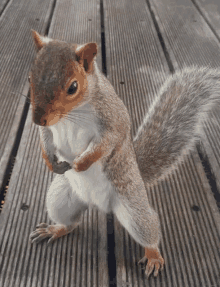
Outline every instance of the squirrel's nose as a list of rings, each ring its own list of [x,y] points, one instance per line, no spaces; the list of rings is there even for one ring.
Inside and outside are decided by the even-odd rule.
[[[33,122],[38,125],[45,126],[47,125],[47,120],[45,118],[45,113],[44,109],[40,107],[36,107],[34,111],[33,112]]]

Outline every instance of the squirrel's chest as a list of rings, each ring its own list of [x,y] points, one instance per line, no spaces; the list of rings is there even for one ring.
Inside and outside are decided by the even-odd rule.
[[[81,125],[76,123],[74,124],[71,122],[66,121],[58,123],[56,126],[51,126],[51,130],[53,134],[53,139],[58,155],[59,160],[64,160],[70,162],[72,162],[76,156],[81,154],[84,150],[85,151],[88,145],[91,140],[97,133],[95,124],[90,123],[90,125],[86,126],[82,124]]]

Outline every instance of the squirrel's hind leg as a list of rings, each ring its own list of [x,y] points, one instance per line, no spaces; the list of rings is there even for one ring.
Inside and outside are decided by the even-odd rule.
[[[73,190],[67,179],[66,179],[64,175],[56,175],[48,191],[47,196],[46,203],[49,216],[57,225],[49,225],[45,223],[41,223],[35,227],[37,229],[30,234],[30,238],[32,241],[37,243],[46,238],[50,238],[48,244],[52,242],[58,238],[67,234],[72,231],[80,224],[83,212],[89,207],[83,202],[82,202]]]
[[[157,213],[149,206],[148,202],[144,200],[136,201],[131,197],[128,202],[125,198],[118,199],[114,207],[113,211],[120,222],[134,239],[137,242],[145,248],[145,256],[138,262],[144,264],[147,262],[145,274],[149,277],[153,273],[156,277],[159,271],[162,271],[164,266],[164,260],[161,255],[158,247],[159,243],[159,222]]]

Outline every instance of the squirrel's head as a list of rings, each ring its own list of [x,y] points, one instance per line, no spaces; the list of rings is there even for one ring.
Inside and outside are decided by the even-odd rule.
[[[40,35],[36,31],[32,31],[33,38],[38,52],[30,73],[31,100],[33,111],[33,119],[34,123],[44,126],[52,125],[56,123],[64,116],[74,108],[86,101],[87,88],[88,84],[87,79],[87,74],[92,73],[93,69],[93,62],[94,58],[97,53],[97,43],[90,43],[82,45],[81,46],[51,39]]]

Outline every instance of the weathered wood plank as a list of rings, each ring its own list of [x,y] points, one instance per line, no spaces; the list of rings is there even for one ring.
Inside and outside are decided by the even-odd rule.
[[[219,143],[220,139],[220,135],[219,131],[220,127],[220,119],[218,113],[219,107],[214,112],[210,114],[210,121],[206,124],[205,133],[203,140],[204,144],[204,150],[208,157],[215,180],[217,184],[218,189],[220,192],[220,160],[219,156],[220,148]],[[210,27],[217,38],[220,39],[220,2],[212,0],[210,1],[202,0],[193,0],[193,2],[204,18]],[[219,59],[218,61],[218,68],[219,66]]]
[[[220,185],[219,169],[220,165],[220,120],[219,113],[218,109],[216,109],[210,114],[209,118],[209,122],[206,123],[205,127],[205,131],[202,142],[201,151],[207,155],[207,158],[211,167],[212,177],[214,181],[215,181],[217,186],[217,190],[215,191],[218,195],[218,206],[220,207],[219,201],[220,201],[219,195]]]
[[[9,5],[9,0],[4,0],[0,2],[0,15],[2,15],[2,14],[6,8],[7,5]]]
[[[161,248],[166,264],[164,272],[160,273],[158,277],[147,280],[144,276],[144,271],[136,264],[143,255],[143,249],[132,240],[116,220],[115,229],[115,238],[117,269],[117,286],[123,287],[128,286],[211,286],[219,282],[219,274],[218,270],[220,262],[215,250],[219,250],[219,216],[216,204],[212,194],[196,150],[195,148],[194,154],[189,156],[186,160],[173,175],[168,177],[166,181],[159,182],[157,186],[148,191],[150,201],[159,214],[162,233]],[[150,13],[146,1],[116,0],[118,1],[104,1],[107,54],[107,66],[108,76],[116,90],[127,106],[132,119],[134,134],[159,87],[169,73],[168,66]],[[177,21],[175,28],[183,24]],[[217,40],[213,40],[217,48]],[[180,16],[172,15],[178,19]],[[120,84],[123,80],[124,84]]]
[[[53,0],[41,1],[28,0],[20,1],[16,1],[12,0],[4,11],[0,19],[0,37],[1,39],[0,54],[1,67],[0,72],[0,98],[1,102],[0,111],[0,162],[1,166],[0,173],[0,186],[2,185],[4,176],[9,159],[18,130],[25,102],[25,98],[21,94],[27,95],[27,81],[28,73],[34,54],[34,46],[31,39],[31,29],[35,29],[44,34],[48,22],[53,2]]]
[[[29,111],[17,156],[6,199],[0,219],[0,236],[1,248],[0,263],[1,269],[0,286],[48,286],[55,287],[66,286],[97,286],[108,287],[107,244],[107,227],[106,216],[96,210],[91,209],[85,213],[83,223],[72,233],[65,237],[61,238],[48,247],[45,242],[37,245],[29,243],[29,235],[39,222],[45,222],[50,223],[45,208],[45,198],[48,187],[52,179],[52,175],[47,169],[41,155],[38,128],[32,124],[31,111]],[[100,25],[99,0],[91,1],[57,1],[49,33],[49,37],[80,43],[95,41],[100,45]],[[102,64],[100,55],[97,63]]]
[[[183,0],[180,5],[178,0],[173,1],[169,0],[165,2],[161,0],[153,1],[149,0],[152,10],[158,22],[164,41],[171,56],[172,62],[178,66],[178,68],[182,68],[186,66],[194,65],[215,67],[219,67],[219,63],[220,59],[219,54],[219,50],[220,44],[202,16],[190,0]]]
[[[165,62],[162,49],[160,44],[152,21],[148,19],[145,5],[137,1],[133,2],[129,1],[116,1],[113,5],[104,0],[106,38],[107,60],[108,78],[113,84],[117,94],[121,97],[129,111],[132,121],[132,133],[134,134],[141,122],[158,89],[164,81],[169,72],[168,66]]]
[[[198,10],[203,16],[207,22],[213,30],[213,31],[220,39],[220,5],[219,1],[215,0],[192,0],[192,1]]]

